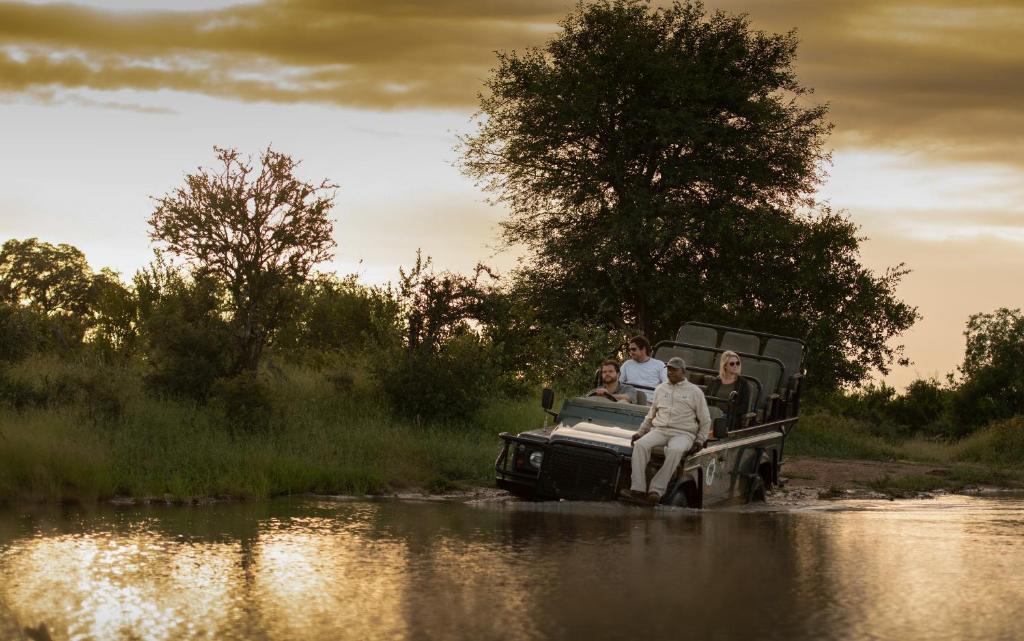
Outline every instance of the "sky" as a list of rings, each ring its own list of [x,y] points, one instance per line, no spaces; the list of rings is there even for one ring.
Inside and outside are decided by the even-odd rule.
[[[0,235],[73,244],[84,251],[95,270],[108,265],[128,277],[152,258],[146,223],[156,197],[180,185],[186,173],[214,163],[214,144],[255,154],[269,145],[302,160],[299,176],[336,182],[336,258],[322,269],[359,274],[366,283],[386,282],[422,248],[440,269],[468,271],[479,261],[508,270],[519,256],[499,246],[497,224],[506,214],[457,169],[456,137],[471,131],[479,93],[498,52],[543,45],[574,3],[560,0],[191,0],[42,2],[0,0]],[[1024,6],[1019,0],[962,2],[938,0],[707,0],[706,8],[748,14],[753,28],[780,33],[795,29],[800,42],[796,73],[818,101],[830,104],[832,162],[817,196],[861,225],[863,263],[878,273],[901,262],[911,269],[897,293],[924,316],[901,340],[913,365],[894,368],[885,381],[900,388],[917,377],[943,377],[962,361],[965,323],[970,314],[1023,306],[1024,266]]]

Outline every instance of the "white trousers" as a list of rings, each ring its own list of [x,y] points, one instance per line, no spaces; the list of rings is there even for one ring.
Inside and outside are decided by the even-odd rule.
[[[663,430],[659,428],[654,428],[634,443],[631,460],[632,470],[631,489],[640,492],[655,492],[664,497],[669,482],[686,452],[690,450],[696,435],[684,432]],[[648,491],[646,481],[646,469],[650,460],[651,450],[659,446],[664,446],[664,463],[652,479]]]

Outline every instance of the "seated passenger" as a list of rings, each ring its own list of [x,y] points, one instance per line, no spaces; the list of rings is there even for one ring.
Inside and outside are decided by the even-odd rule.
[[[726,424],[730,430],[741,426],[743,415],[750,410],[750,394],[749,383],[741,377],[741,359],[734,351],[724,351],[720,357],[719,375],[708,385],[708,394],[717,398],[729,399],[732,392],[737,392],[736,403],[730,404],[729,411],[725,411]]]
[[[631,386],[619,383],[620,366],[617,360],[608,359],[602,362],[600,374],[602,384],[591,392],[590,396],[601,396],[614,401],[624,401],[632,404],[637,402],[637,390]]]
[[[667,381],[665,364],[661,361],[651,357],[651,346],[648,340],[642,336],[634,336],[628,343],[630,358],[621,365],[621,383],[646,388],[646,393],[649,398],[653,395],[653,391],[658,385]]]

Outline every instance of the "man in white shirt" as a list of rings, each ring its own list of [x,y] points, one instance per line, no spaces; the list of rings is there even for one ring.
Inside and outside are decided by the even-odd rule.
[[[621,492],[620,497],[626,500],[654,505],[659,503],[682,457],[688,453],[699,451],[706,441],[711,424],[711,419],[705,396],[699,388],[687,380],[684,360],[673,356],[666,365],[668,382],[660,384],[656,389],[651,407],[638,431],[633,436],[632,469],[631,488]],[[646,471],[652,448],[664,445],[664,463],[652,479],[648,490],[646,478]]]
[[[651,347],[649,342],[644,336],[634,336],[628,343],[630,358],[623,363],[620,368],[620,383],[635,386],[640,386],[649,398],[656,387],[667,380],[665,365],[662,361],[651,357]]]

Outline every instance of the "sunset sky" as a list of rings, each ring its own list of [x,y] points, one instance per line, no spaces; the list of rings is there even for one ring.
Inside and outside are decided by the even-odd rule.
[[[515,253],[496,254],[497,223],[505,214],[454,167],[456,135],[470,131],[477,95],[498,51],[543,44],[573,3],[550,0],[276,0],[241,2],[211,0],[0,2],[0,236],[70,243],[84,250],[93,267],[113,266],[127,278],[152,257],[145,224],[155,197],[180,184],[185,173],[214,162],[213,144],[255,153],[269,144],[304,161],[298,173],[311,181],[327,177],[340,185],[335,212],[338,249],[332,268],[375,284],[393,278],[421,246],[438,267],[466,271],[481,259],[502,269],[514,265]],[[798,77],[831,106],[833,163],[819,195],[863,226],[863,262],[878,271],[904,261],[911,270],[898,293],[925,316],[904,338],[913,366],[896,369],[886,380],[900,387],[918,376],[944,376],[962,360],[964,321],[972,313],[1022,305],[1024,274],[1024,2],[729,0],[707,2],[708,8],[748,13],[754,27],[777,32],[798,29]]]

